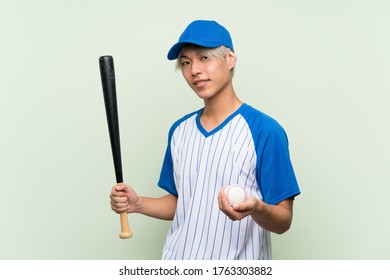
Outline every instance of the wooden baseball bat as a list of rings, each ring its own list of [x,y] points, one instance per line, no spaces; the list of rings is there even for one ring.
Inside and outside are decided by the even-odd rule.
[[[123,180],[121,156],[120,142],[119,127],[117,103],[116,92],[116,87],[114,66],[113,57],[111,56],[101,56],[99,59],[100,70],[102,86],[104,98],[105,108],[108,125],[111,147],[112,153],[117,184],[119,185],[123,184]],[[120,238],[125,239],[132,237],[133,233],[129,228],[127,212],[120,213],[121,229]]]

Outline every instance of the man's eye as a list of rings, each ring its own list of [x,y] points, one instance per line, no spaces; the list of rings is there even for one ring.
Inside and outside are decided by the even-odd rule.
[[[207,56],[203,56],[201,59],[203,60],[207,60],[209,58]]]
[[[184,66],[189,64],[189,61],[182,61],[181,65],[182,63],[182,66]]]

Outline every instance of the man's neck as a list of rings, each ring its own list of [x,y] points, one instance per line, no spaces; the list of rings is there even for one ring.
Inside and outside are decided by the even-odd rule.
[[[224,96],[224,98],[215,99],[211,100],[205,100],[205,107],[200,118],[201,123],[204,128],[208,131],[212,130],[222,123],[227,118],[239,108],[243,103],[241,100],[240,101],[234,92],[229,96]]]

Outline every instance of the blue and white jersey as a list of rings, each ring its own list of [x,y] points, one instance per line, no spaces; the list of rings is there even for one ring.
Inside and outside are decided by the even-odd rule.
[[[242,186],[249,194],[270,204],[276,204],[288,198],[297,196],[300,192],[289,156],[287,137],[282,127],[272,118],[244,103],[239,109],[213,130],[208,132],[201,126],[200,117],[203,109],[185,116],[173,124],[169,132],[168,145],[158,185],[178,198],[176,213],[164,244],[163,259],[272,259],[270,233],[256,224],[250,216],[240,221],[231,221],[218,207],[218,193],[222,187],[234,184]]]

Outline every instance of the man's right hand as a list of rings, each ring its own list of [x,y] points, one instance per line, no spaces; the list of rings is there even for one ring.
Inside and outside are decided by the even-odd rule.
[[[137,202],[138,202],[139,198],[138,196],[133,189],[133,188],[123,183],[119,183],[118,185],[112,187],[110,198],[111,207],[113,211],[119,214],[120,213],[124,212],[131,213],[135,212]]]

